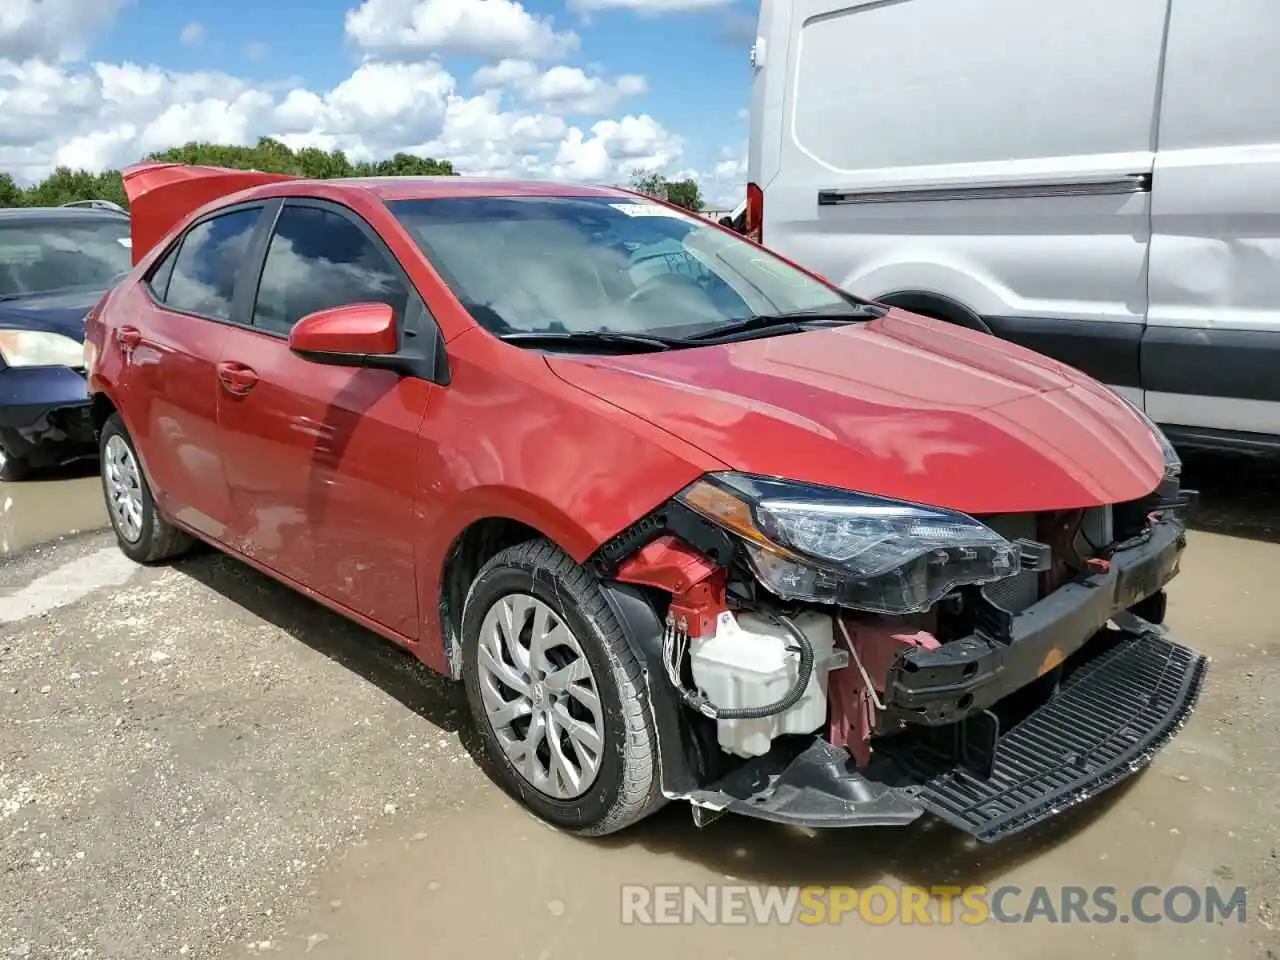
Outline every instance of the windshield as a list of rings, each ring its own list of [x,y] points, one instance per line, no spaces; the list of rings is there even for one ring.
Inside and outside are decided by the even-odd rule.
[[[117,276],[131,269],[130,225],[128,219],[111,217],[93,221],[22,220],[0,223],[0,298],[13,298],[79,287],[108,288]]]
[[[590,333],[645,334],[675,337],[711,332],[764,314],[860,316],[855,303],[786,263],[699,218],[637,197],[517,197],[509,198],[449,198],[393,202],[388,204],[477,322],[496,333]]]

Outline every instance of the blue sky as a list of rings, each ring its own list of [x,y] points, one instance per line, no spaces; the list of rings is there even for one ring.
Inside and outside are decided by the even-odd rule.
[[[620,180],[646,157],[669,174],[697,172],[710,200],[737,201],[746,125],[742,115],[752,77],[747,56],[754,32],[755,0],[346,0],[45,0],[44,28],[33,20],[0,36],[0,113],[16,113],[3,101],[7,71],[10,90],[47,86],[51,97],[66,96],[76,109],[61,133],[48,124],[33,132],[24,155],[0,144],[0,169],[11,156],[20,178],[30,179],[45,159],[91,166],[117,162],[188,129],[205,136],[249,140],[260,134],[284,135],[287,142],[337,146],[357,154],[428,145],[486,173],[500,173],[512,162],[527,172]],[[503,129],[523,130],[523,146],[502,152]],[[40,10],[35,0],[2,1]],[[58,15],[66,19],[62,39],[55,35]],[[48,66],[38,77],[32,62]]]

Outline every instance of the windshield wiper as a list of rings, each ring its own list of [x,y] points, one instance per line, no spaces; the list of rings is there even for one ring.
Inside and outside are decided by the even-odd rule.
[[[516,331],[497,335],[499,339],[518,344],[536,346],[574,346],[637,347],[651,351],[663,351],[685,344],[680,339],[612,331]]]
[[[712,341],[758,331],[798,332],[808,323],[835,322],[855,322],[882,315],[884,310],[868,304],[852,306],[849,311],[815,310],[803,310],[766,314],[758,314],[690,336],[686,339],[693,341]]]

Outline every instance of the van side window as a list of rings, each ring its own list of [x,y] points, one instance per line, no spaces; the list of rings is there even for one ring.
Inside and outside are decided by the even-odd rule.
[[[164,300],[172,309],[217,319],[231,319],[232,302],[236,281],[241,272],[246,251],[262,212],[260,207],[235,211],[208,219],[190,229],[183,240],[177,254]]]
[[[323,309],[363,302],[383,302],[393,307],[398,321],[404,316],[410,293],[387,257],[353,221],[338,213],[314,207],[286,204],[277,221],[264,263],[252,319],[253,326],[285,335],[301,317]]]

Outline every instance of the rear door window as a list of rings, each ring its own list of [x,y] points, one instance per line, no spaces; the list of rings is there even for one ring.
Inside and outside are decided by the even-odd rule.
[[[246,253],[262,213],[261,207],[239,210],[213,217],[198,224],[188,231],[178,251],[164,298],[165,304],[175,310],[221,320],[232,319],[232,304],[236,283],[244,267]]]
[[[264,263],[252,319],[253,326],[278,334],[287,334],[299,319],[316,311],[363,302],[379,302],[391,305],[399,322],[404,316],[410,291],[386,253],[375,244],[357,224],[338,212],[317,207],[286,204],[277,221]]]

